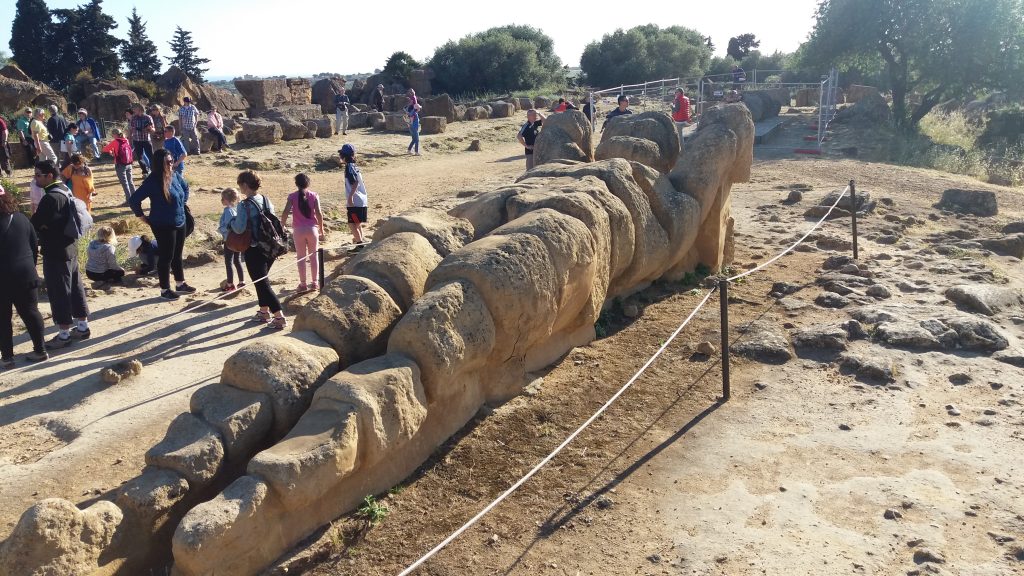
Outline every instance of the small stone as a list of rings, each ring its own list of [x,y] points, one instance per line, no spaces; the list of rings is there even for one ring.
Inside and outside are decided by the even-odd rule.
[[[890,289],[880,284],[876,284],[868,287],[865,293],[869,296],[873,297],[877,299],[889,299],[892,295]]]
[[[826,292],[815,299],[815,304],[825,308],[842,308],[850,304],[850,300],[842,295],[832,292]]]
[[[964,385],[969,383],[973,380],[968,374],[960,373],[950,375],[948,381],[954,385]]]
[[[488,544],[490,545],[494,545],[498,543],[499,541],[499,536],[496,534],[492,534],[488,539]]]
[[[894,509],[888,509],[883,513],[883,517],[888,520],[897,520],[902,518],[902,514],[898,511]]]
[[[919,564],[926,562],[930,562],[940,564],[944,564],[946,561],[944,557],[940,554],[927,548],[920,548],[914,552],[913,561]]]
[[[711,356],[717,353],[717,349],[712,343],[708,341],[703,342],[699,343],[696,349],[698,353],[707,356]]]
[[[625,305],[622,310],[625,317],[630,318],[637,318],[640,314],[639,307],[635,304],[630,303]]]
[[[766,389],[768,385],[762,382],[756,382],[754,385],[755,389],[759,391]]]
[[[662,561],[662,557],[658,554],[652,554],[648,556],[647,555],[647,560],[654,564],[658,564]]]
[[[919,546],[924,543],[924,540],[919,538],[915,538],[907,541],[907,546],[913,548]]]
[[[102,380],[109,384],[116,384],[141,373],[143,367],[141,362],[135,359],[128,361],[120,361],[102,370],[100,374]]]
[[[850,431],[851,429],[851,427],[847,424],[844,423],[839,425],[839,429],[843,431]]]

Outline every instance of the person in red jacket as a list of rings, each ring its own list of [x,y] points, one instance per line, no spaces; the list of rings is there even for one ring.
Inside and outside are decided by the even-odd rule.
[[[675,123],[679,137],[680,145],[680,153],[682,153],[683,145],[683,134],[684,128],[690,125],[691,116],[690,111],[690,102],[682,88],[676,88],[675,95],[672,105],[672,118]]]

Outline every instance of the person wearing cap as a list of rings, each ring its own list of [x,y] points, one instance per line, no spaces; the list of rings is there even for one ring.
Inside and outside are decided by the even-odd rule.
[[[156,272],[158,259],[158,243],[154,240],[150,239],[148,235],[137,235],[131,237],[128,241],[128,253],[139,258],[139,265],[136,271],[139,275],[145,276]]]
[[[49,133],[51,146],[59,150],[62,137],[67,132],[68,122],[60,112],[56,105],[49,105],[50,116],[46,123],[46,127]]]
[[[35,109],[35,116],[30,125],[30,132],[37,155],[39,161],[49,160],[56,164],[58,159],[50,142],[51,135],[47,128],[45,121],[45,111],[41,108]]]
[[[154,152],[150,136],[155,133],[154,123],[152,117],[145,113],[142,104],[136,103],[131,108],[133,114],[130,121],[131,137],[133,149],[133,155],[138,162],[142,170],[142,175],[144,179],[149,175],[150,165]]]
[[[78,111],[78,121],[77,119],[78,132],[76,139],[77,148],[84,153],[87,148],[91,146],[94,158],[100,158],[99,140],[103,137],[98,123],[88,115],[88,111],[81,107]]]
[[[195,150],[194,154],[198,156],[201,152],[201,142],[198,130],[199,111],[192,103],[191,98],[186,96],[183,100],[183,104],[178,113],[180,124],[181,137],[185,145],[187,152],[192,153],[193,148]]]
[[[366,242],[363,230],[363,224],[367,219],[367,210],[368,204],[367,193],[361,173],[355,162],[355,147],[350,144],[346,144],[338,151],[345,165],[345,171],[344,180],[348,223],[353,239],[354,246],[351,251],[359,251]]]
[[[0,169],[9,176],[12,176],[11,160],[10,162],[11,155],[8,143],[9,137],[9,129],[5,119],[0,115]]]
[[[31,107],[26,107],[23,112],[15,121],[14,126],[20,142],[25,149],[29,160],[34,163],[36,160],[37,153],[31,133],[30,128],[33,116]]]
[[[164,128],[168,125],[161,106],[156,103],[149,108],[148,113],[153,120],[154,132],[154,137],[152,141],[154,152],[159,149],[163,148],[163,142]]]
[[[123,132],[118,128],[113,128],[112,133],[113,137],[109,143],[103,148],[103,152],[113,155],[115,166],[115,172],[125,195],[125,204],[126,206],[130,197],[135,191],[132,172],[133,155],[131,143],[124,136]]]
[[[348,108],[351,103],[349,96],[347,96],[345,87],[341,86],[335,96],[334,101],[336,112],[335,136],[340,132],[344,135],[347,134],[347,129],[349,122],[349,112]]]
[[[383,84],[379,84],[376,88],[372,95],[372,105],[375,110],[379,112],[384,112],[384,88]]]
[[[605,122],[602,125],[602,131],[607,126],[608,122],[615,117],[632,114],[632,110],[628,110],[629,102],[628,97],[624,95],[620,95],[617,100],[618,107],[607,114]]]

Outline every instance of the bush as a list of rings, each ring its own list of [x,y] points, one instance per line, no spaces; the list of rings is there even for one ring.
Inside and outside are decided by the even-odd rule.
[[[610,87],[622,84],[632,84],[665,78],[695,76],[707,69],[711,56],[711,49],[705,42],[704,36],[698,31],[675,25],[664,29],[652,24],[634,27],[627,31],[619,29],[586,47],[581,58],[581,68],[589,83],[595,86]]]
[[[148,100],[155,100],[159,94],[159,90],[154,82],[148,80],[138,79],[128,80],[126,84],[128,89],[134,92],[139,96]]]
[[[537,29],[528,26],[510,25],[490,29],[480,33],[466,36],[456,42],[450,41],[436,49],[429,63],[435,74],[434,85],[436,93],[446,92],[456,97],[471,92],[486,92],[507,93],[518,90],[525,90],[548,84],[565,85],[565,70],[553,50],[553,40]]]
[[[25,192],[13,179],[7,178],[0,178],[0,186],[2,186],[6,194],[12,195],[16,199],[19,204],[26,199]]]

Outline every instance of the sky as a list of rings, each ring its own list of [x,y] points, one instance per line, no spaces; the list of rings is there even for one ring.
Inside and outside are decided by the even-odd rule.
[[[752,0],[729,0],[725,2],[645,2],[639,5],[623,2],[539,2],[534,9],[520,9],[521,4],[443,2],[432,4],[391,0],[374,11],[371,4],[301,0],[173,0],[169,1],[105,0],[102,8],[119,23],[113,34],[123,39],[127,33],[127,19],[134,5],[147,23],[147,32],[162,56],[170,56],[168,44],[177,25],[190,32],[201,57],[210,58],[208,79],[231,78],[245,74],[306,76],[323,72],[354,74],[382,68],[389,55],[401,49],[419,60],[427,60],[442,43],[497,26],[523,23],[540,29],[554,40],[555,51],[566,65],[576,67],[586,45],[616,30],[652,23],[662,27],[683,25],[711,37],[718,55],[724,55],[729,38],[750,32],[760,40],[762,53],[794,51],[808,36],[818,0],[788,0],[784,4]],[[0,22],[12,22],[16,0],[0,1]],[[48,0],[49,9],[75,7],[87,0]],[[0,47],[9,55],[10,26],[0,27]]]

